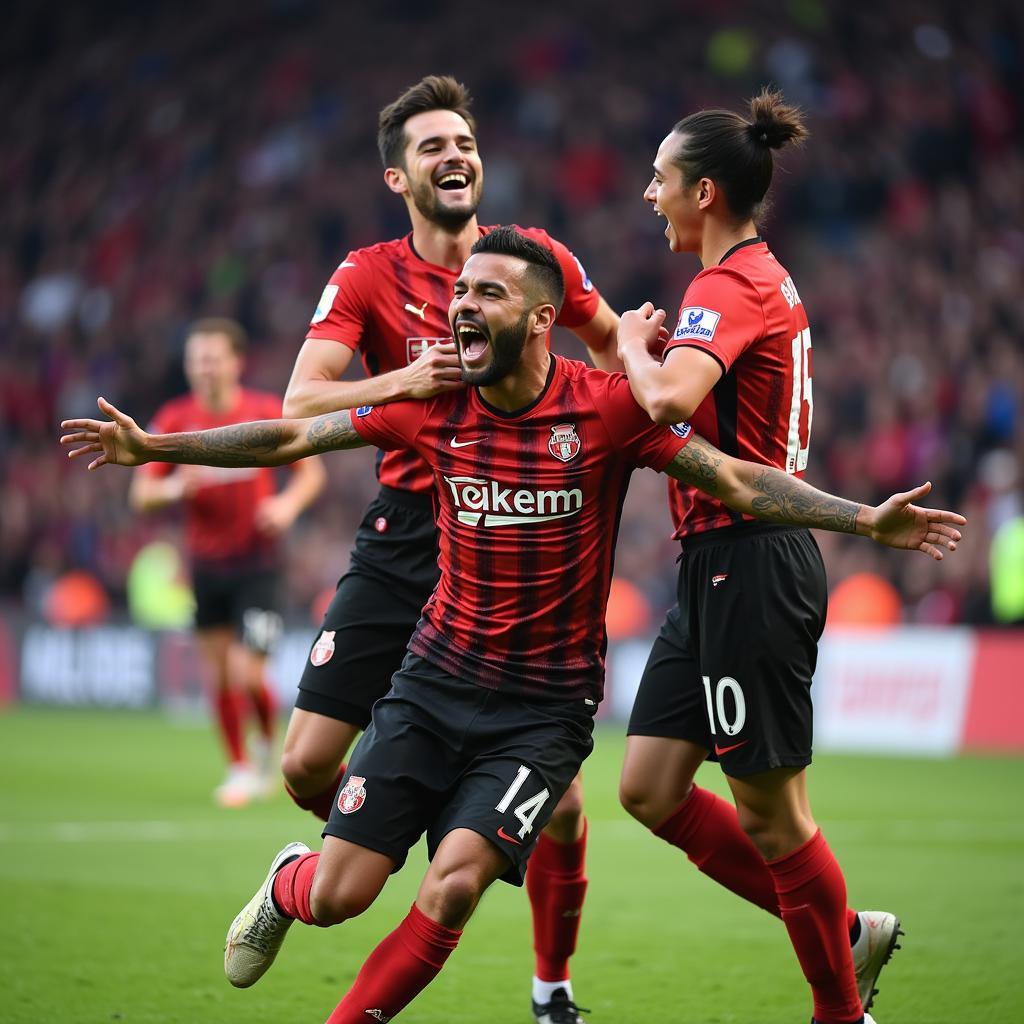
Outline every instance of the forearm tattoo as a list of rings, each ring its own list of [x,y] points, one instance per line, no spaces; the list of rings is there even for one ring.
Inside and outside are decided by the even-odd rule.
[[[711,494],[718,494],[718,474],[721,463],[721,453],[699,436],[693,436],[687,445],[679,451],[667,469],[669,475]]]
[[[752,476],[751,487],[761,496],[751,499],[751,510],[760,517],[788,524],[819,528],[838,532],[855,533],[860,504],[823,493],[778,469],[764,468]]]
[[[353,426],[351,411],[346,409],[317,417],[311,424],[307,432],[307,440],[315,451],[328,451],[361,446],[366,444]]]
[[[282,459],[273,457],[289,438],[289,433],[280,421],[257,421],[201,431],[164,435],[157,447],[158,461],[205,465],[219,467],[246,467],[277,464]]]

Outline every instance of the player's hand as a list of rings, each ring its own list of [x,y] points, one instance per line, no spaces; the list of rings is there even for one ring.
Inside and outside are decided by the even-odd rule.
[[[625,361],[627,353],[644,353],[660,362],[669,334],[664,325],[666,314],[664,309],[657,309],[649,301],[636,309],[624,312],[620,319],[617,336],[619,358]]]
[[[269,537],[275,537],[285,534],[296,518],[296,512],[291,501],[282,494],[277,494],[268,497],[259,502],[254,511],[254,525],[259,532]]]
[[[949,511],[915,506],[912,502],[927,495],[931,489],[931,483],[927,482],[907,492],[895,494],[877,507],[865,509],[864,522],[868,536],[880,544],[906,550],[920,550],[938,561],[944,557],[943,548],[953,552],[962,536],[956,526],[963,526],[967,521],[962,515]]]
[[[441,392],[454,390],[465,386],[461,376],[461,368],[455,343],[451,341],[445,341],[431,346],[422,352],[405,370],[405,384],[407,391],[407,397],[414,399],[429,398]]]
[[[149,434],[140,428],[134,420],[101,397],[97,401],[98,406],[111,420],[78,419],[62,421],[60,428],[76,432],[63,435],[59,442],[69,448],[68,457],[73,458],[99,453],[87,466],[90,471],[105,465],[137,466],[150,461],[147,455]]]

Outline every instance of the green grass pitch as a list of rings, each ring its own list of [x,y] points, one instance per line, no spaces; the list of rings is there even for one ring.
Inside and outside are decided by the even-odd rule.
[[[425,864],[421,847],[364,917],[328,931],[294,926],[272,971],[252,990],[236,991],[222,978],[222,944],[228,922],[262,879],[271,856],[290,838],[317,845],[320,830],[282,795],[266,804],[236,811],[219,810],[209,798],[221,768],[209,729],[172,723],[154,714],[17,710],[0,715],[0,1022],[99,1024],[319,1022],[325,1019],[374,944],[406,914]],[[894,910],[907,930],[904,946],[884,973],[875,1011],[879,1024],[953,1024],[1024,1020],[1020,917],[1024,904],[1024,760],[969,758],[947,761],[856,758],[824,755],[811,770],[811,794],[817,816],[845,869],[852,905]],[[699,1024],[806,1024],[810,999],[780,923],[720,889],[693,869],[681,854],[649,836],[617,807],[616,782],[623,741],[621,728],[603,727],[585,774],[590,819],[589,894],[574,972],[576,994],[594,1024],[627,1024],[632,1021]],[[400,1019],[425,1024],[529,1022],[530,934],[526,894],[499,884],[488,894],[447,969]],[[717,767],[706,767],[701,781],[723,791]]]

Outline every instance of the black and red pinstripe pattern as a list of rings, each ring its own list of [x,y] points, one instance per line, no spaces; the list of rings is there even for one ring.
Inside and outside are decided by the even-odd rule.
[[[608,375],[575,361],[554,357],[544,391],[530,407],[508,415],[487,405],[475,389],[440,396],[425,403],[400,402],[374,409],[353,421],[366,441],[388,449],[412,443],[434,470],[439,503],[441,578],[410,643],[411,650],[449,673],[482,686],[520,695],[526,699],[600,700],[604,676],[605,610],[610,582],[615,535],[630,471],[639,464],[662,469],[686,443],[668,428],[654,425],[634,402],[623,375]],[[572,423],[581,446],[574,457],[563,463],[548,449],[554,425]],[[543,511],[569,512],[559,518],[530,518],[540,507],[539,493],[561,491],[563,499],[547,498]],[[485,508],[481,495],[487,490],[497,507]]]

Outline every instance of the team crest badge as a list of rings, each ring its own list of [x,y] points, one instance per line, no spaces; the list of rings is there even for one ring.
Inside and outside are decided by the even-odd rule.
[[[430,348],[441,343],[451,341],[451,337],[406,337],[407,349],[407,362],[411,364]]]
[[[578,455],[581,449],[581,442],[575,430],[575,423],[562,423],[552,427],[552,435],[548,442],[548,450],[558,460],[567,463]]]
[[[324,630],[312,648],[310,655],[310,662],[315,667],[319,667],[327,663],[333,656],[335,649],[335,644],[334,639],[336,631],[328,631]]]
[[[365,778],[352,776],[341,790],[338,797],[338,807],[342,814],[350,814],[355,812],[362,806],[366,799]]]

